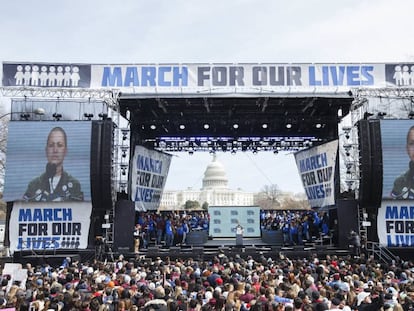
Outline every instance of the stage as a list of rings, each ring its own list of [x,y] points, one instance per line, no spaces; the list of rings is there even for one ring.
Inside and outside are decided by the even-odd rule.
[[[239,256],[245,259],[251,257],[256,260],[269,259],[276,259],[282,256],[292,258],[310,258],[315,256],[322,257],[327,255],[348,256],[350,253],[348,249],[340,248],[330,244],[322,244],[318,241],[310,242],[304,245],[286,246],[278,240],[274,240],[270,243],[262,238],[243,238],[243,245],[236,245],[236,238],[210,238],[205,241],[198,240],[200,243],[180,245],[168,247],[164,245],[156,245],[152,243],[146,248],[141,248],[138,254],[135,254],[132,247],[120,247],[106,248],[104,252],[98,251],[94,248],[86,249],[60,250],[43,250],[14,252],[13,257],[6,257],[2,258],[3,262],[12,262],[25,264],[30,262],[33,265],[49,264],[52,266],[60,266],[66,257],[70,257],[72,261],[90,262],[94,260],[101,260],[116,261],[122,254],[124,259],[131,260],[138,258],[143,258],[154,259],[158,257],[164,259],[168,257],[172,260],[193,258],[195,260],[206,261],[210,261],[215,257],[226,255],[230,259]]]

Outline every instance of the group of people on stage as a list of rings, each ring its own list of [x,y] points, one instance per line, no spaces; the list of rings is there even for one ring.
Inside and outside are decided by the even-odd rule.
[[[271,230],[282,230],[283,234],[283,242],[285,246],[294,245],[303,245],[305,241],[311,241],[320,237],[329,235],[331,230],[333,229],[327,212],[320,212],[312,210],[300,211],[293,211],[286,210],[282,211],[262,211],[261,220],[262,229]]]
[[[140,213],[136,223],[134,233],[135,245],[134,249],[137,254],[140,248],[147,248],[151,242],[157,245],[163,245],[166,247],[181,245],[185,245],[187,234],[192,230],[204,230],[208,231],[209,227],[209,221],[207,212],[201,212],[181,213],[176,212],[158,213],[151,212],[147,213]]]

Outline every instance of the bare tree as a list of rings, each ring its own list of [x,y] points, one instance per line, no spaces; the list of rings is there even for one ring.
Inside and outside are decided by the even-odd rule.
[[[285,197],[281,204],[282,209],[287,210],[306,210],[311,208],[307,199],[303,199],[291,197]]]
[[[265,185],[259,193],[256,199],[256,204],[260,206],[261,209],[276,209],[280,208],[280,203],[279,198],[281,194],[281,192],[279,188],[276,184],[271,184],[273,185]]]

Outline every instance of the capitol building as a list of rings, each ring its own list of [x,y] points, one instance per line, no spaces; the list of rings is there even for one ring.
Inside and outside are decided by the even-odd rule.
[[[251,192],[247,192],[240,190],[233,190],[228,188],[228,181],[223,164],[218,161],[216,155],[214,155],[212,162],[207,165],[202,182],[202,188],[199,190],[195,190],[190,188],[185,190],[176,190],[172,191],[164,190],[161,200],[160,206],[160,210],[171,210],[184,209],[184,206],[187,201],[198,201],[201,207],[206,202],[210,206],[250,206],[254,205],[254,199],[255,193]]]

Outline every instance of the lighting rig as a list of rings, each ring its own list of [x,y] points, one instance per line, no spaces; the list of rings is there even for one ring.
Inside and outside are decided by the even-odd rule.
[[[322,139],[313,137],[240,137],[236,139],[232,137],[220,137],[216,138],[206,137],[189,138],[173,137],[160,137],[162,138],[146,139],[143,143],[146,147],[160,151],[171,152],[187,152],[192,155],[195,152],[208,152],[213,153],[217,151],[236,153],[249,151],[255,153],[262,151],[272,151],[276,154],[280,151],[297,151],[311,147],[323,143]]]

